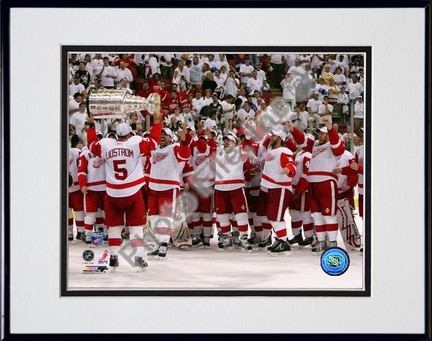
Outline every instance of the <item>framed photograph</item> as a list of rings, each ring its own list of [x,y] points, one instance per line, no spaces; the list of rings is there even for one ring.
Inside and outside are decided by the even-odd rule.
[[[102,137],[114,132],[119,122],[129,122],[129,114],[136,113],[141,117],[134,133],[141,136],[150,130],[153,118],[149,113],[153,95],[159,95],[164,116],[164,124],[177,138],[182,124],[186,124],[190,141],[187,147],[193,151],[196,146],[192,136],[205,135],[206,126],[212,130],[216,154],[223,145],[223,137],[230,132],[238,139],[238,144],[245,153],[252,144],[264,146],[276,129],[290,133],[282,124],[291,119],[302,134],[316,134],[315,130],[323,126],[318,111],[328,106],[342,142],[345,133],[347,158],[368,164],[366,119],[358,118],[354,111],[369,106],[371,55],[370,48],[351,47],[347,50],[330,47],[316,47],[312,54],[308,49],[277,47],[231,48],[217,47],[186,47],[175,51],[168,47],[118,47],[98,53],[101,48],[64,46],[63,52],[65,100],[63,104],[65,114],[63,128],[63,166],[65,202],[72,201],[77,193],[85,200],[79,188],[86,184],[69,185],[66,175],[71,174],[75,182],[86,172],[87,184],[100,183],[90,172],[100,172],[100,161],[83,160],[83,152],[92,147],[87,142],[86,128],[78,118],[93,114]],[[247,194],[248,213],[232,213],[231,224],[226,227],[230,243],[226,251],[222,244],[221,213],[216,214],[217,203],[203,211],[199,201],[211,200],[218,187],[206,181],[203,185],[211,185],[210,194],[204,196],[200,172],[206,173],[214,167],[222,182],[229,178],[216,156],[205,168],[200,168],[192,155],[190,161],[193,166],[189,191],[182,189],[177,205],[166,258],[158,257],[155,262],[152,252],[161,242],[150,200],[145,204],[149,209],[143,234],[145,259],[149,261],[146,277],[151,271],[153,282],[137,277],[134,265],[135,249],[131,244],[129,226],[123,226],[122,242],[117,252],[107,240],[100,244],[100,236],[104,236],[104,211],[100,210],[100,220],[89,228],[89,220],[97,214],[73,209],[68,217],[67,206],[63,209],[62,248],[64,295],[129,295],[246,296],[291,295],[312,296],[370,295],[370,260],[363,248],[369,233],[362,220],[363,212],[353,200],[363,202],[363,179],[368,177],[366,171],[357,188],[359,174],[354,174],[352,194],[340,194],[340,211],[334,211],[334,218],[338,217],[340,232],[335,240],[346,252],[346,266],[336,280],[320,267],[321,252],[316,251],[318,240],[312,224],[313,218],[308,205],[304,214],[290,206],[294,213],[285,212],[283,232],[292,246],[286,254],[298,255],[281,262],[266,250],[279,238],[275,232],[264,231],[261,222],[266,218],[264,209],[257,208],[264,169],[246,181],[244,189]],[[121,76],[112,80],[98,79],[98,63]],[[70,165],[70,148],[81,153],[74,162],[87,164],[86,169]],[[144,199],[152,193],[154,172],[147,169],[149,179],[144,191]],[[237,221],[244,214],[249,223],[244,232],[237,230]],[[75,96],[77,88],[84,89],[78,75],[84,75],[88,81],[83,96]],[[127,265],[116,268],[109,265],[112,252],[116,252],[120,263]],[[190,69],[185,81],[176,82],[176,74],[182,69]],[[138,99],[143,101],[143,109],[123,109]],[[130,76],[123,90],[119,79],[124,72]],[[264,164],[266,156],[251,149],[251,153]],[[148,162],[157,169],[156,156],[152,154]],[[259,273],[267,279],[251,284]],[[340,175],[340,187],[347,183],[347,176]],[[249,240],[246,246],[239,244],[243,234]],[[93,260],[83,259],[85,252],[95,255]],[[334,75],[328,86],[324,79],[327,75]],[[359,82],[355,67],[364,73]],[[233,109],[230,119],[222,110]],[[301,163],[298,154],[296,163],[300,173]],[[106,279],[108,273],[121,281]],[[86,56],[90,61],[86,71],[84,60]],[[67,132],[76,126],[77,130],[73,135]],[[245,130],[252,136],[248,139],[243,137]],[[349,206],[347,195],[351,197],[353,207]],[[94,271],[100,276],[85,276]],[[214,107],[214,119],[208,110]],[[251,74],[258,71],[262,79]],[[272,225],[265,220],[264,227]],[[173,179],[184,178],[177,174]],[[258,85],[253,88],[255,78]],[[284,263],[289,259],[295,263]]]
[[[339,334],[377,334],[428,337],[430,312],[430,217],[425,207],[431,195],[427,193],[430,132],[427,116],[430,111],[430,65],[425,62],[430,46],[430,5],[395,8],[291,8],[270,2],[266,8],[240,7],[197,8],[188,3],[163,9],[154,4],[138,8],[29,8],[6,5],[4,28],[11,34],[5,41],[4,92],[4,218],[4,297],[5,335],[43,333],[221,333],[215,320],[222,312],[228,321],[224,333]],[[333,212],[299,209],[283,198],[302,188],[292,173],[302,170],[300,156],[310,151],[310,160],[321,157],[317,148],[326,144],[334,164],[329,176],[338,188]],[[213,171],[211,195],[203,196],[197,157],[199,140],[209,153],[207,169]],[[122,307],[129,311],[113,325],[89,325],[79,311],[96,314]],[[243,313],[245,309],[275,310],[272,325],[256,323]],[[315,169],[317,162],[307,160],[312,165],[306,192],[311,195],[324,169]],[[278,147],[292,159],[276,164],[283,183],[269,168]],[[117,211],[137,193],[145,206],[143,216],[139,207]],[[104,205],[92,208],[91,195],[103,191]],[[220,162],[231,150],[239,150],[239,161]],[[178,312],[185,309],[206,312],[194,315],[194,323]],[[100,182],[89,173],[91,168],[106,168]],[[317,313],[350,310],[353,314],[339,314],[335,325],[330,314]],[[331,34],[323,34],[328,27],[321,19],[334,17]],[[172,197],[168,204],[155,204],[167,190]],[[133,171],[119,161],[132,156],[135,167]],[[313,315],[314,325],[303,321],[293,324],[292,320]],[[156,319],[153,312],[163,307],[166,319]],[[239,181],[235,176],[241,169],[241,186],[223,187]],[[314,140],[317,146],[307,150],[307,140]],[[201,213],[208,199],[210,210]]]

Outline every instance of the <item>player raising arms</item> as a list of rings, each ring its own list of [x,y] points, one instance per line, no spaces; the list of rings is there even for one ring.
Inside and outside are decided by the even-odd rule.
[[[315,130],[318,135],[318,141],[307,138],[303,132],[293,126],[291,121],[287,122],[287,126],[296,142],[303,148],[312,154],[310,162],[308,177],[309,183],[309,190],[311,194],[311,199],[310,203],[315,225],[316,232],[319,243],[312,251],[316,254],[322,253],[327,248],[326,237],[329,239],[330,247],[337,246],[338,225],[337,216],[337,178],[333,171],[336,167],[338,158],[345,152],[345,144],[341,141],[337,132],[332,126],[331,117],[325,116],[322,118],[324,126]]]
[[[149,155],[151,151],[155,149],[160,141],[162,126],[160,112],[154,112],[154,124],[148,136],[144,138],[139,136],[132,136],[130,126],[125,123],[119,124],[116,129],[117,139],[104,138],[99,141],[94,128],[93,116],[89,116],[90,127],[87,132],[88,144],[91,153],[106,160],[106,186],[105,209],[105,220],[109,236],[110,258],[110,267],[119,267],[118,252],[122,242],[121,232],[125,225],[129,227],[131,242],[135,256],[135,267],[137,271],[145,271],[148,265],[143,259],[144,248],[143,243],[143,233],[146,211],[141,189],[145,181],[141,157],[143,155]]]

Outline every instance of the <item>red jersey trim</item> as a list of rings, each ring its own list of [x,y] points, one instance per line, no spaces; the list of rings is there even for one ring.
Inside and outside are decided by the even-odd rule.
[[[237,180],[233,179],[235,180],[221,180],[215,181],[215,185],[234,184],[243,184],[246,182],[243,180]]]
[[[86,184],[87,188],[89,186],[94,186],[106,184],[106,181],[104,180],[100,180],[102,181],[91,182]]]
[[[274,180],[267,176],[268,175],[263,174],[262,177],[262,179],[264,179],[272,183],[279,185],[286,186],[290,186],[292,184],[291,181],[287,182],[278,182]]]
[[[150,177],[149,182],[154,183],[170,185],[173,185],[180,186],[180,182],[172,180],[165,180],[159,179],[151,178]]]
[[[310,172],[309,171],[308,176],[329,176],[337,180],[338,179],[336,175],[330,172],[317,171],[315,172]]]
[[[143,184],[145,181],[144,177],[139,179],[132,182],[121,184],[112,184],[108,182],[107,181],[106,185],[108,188],[117,189],[123,189],[133,187],[137,185]]]

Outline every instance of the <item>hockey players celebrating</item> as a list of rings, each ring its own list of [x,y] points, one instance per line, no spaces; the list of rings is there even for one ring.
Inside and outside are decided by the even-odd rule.
[[[330,247],[337,246],[338,225],[337,218],[337,178],[333,171],[336,167],[338,157],[342,155],[345,150],[344,143],[341,141],[337,132],[332,126],[331,117],[325,115],[322,119],[325,126],[316,129],[318,136],[318,141],[307,138],[303,132],[298,129],[293,127],[292,122],[287,122],[287,125],[296,142],[303,148],[311,152],[312,156],[310,163],[308,179],[310,184],[309,189],[311,193],[311,211],[313,216],[317,238],[319,242],[316,248],[311,249],[316,254],[321,254],[327,247],[326,238],[328,237]]]
[[[106,138],[99,140],[93,127],[93,117],[89,116],[90,127],[88,131],[88,143],[91,153],[106,160],[106,186],[105,209],[105,220],[109,235],[110,261],[110,267],[119,267],[118,252],[122,242],[121,232],[125,225],[129,227],[131,244],[134,249],[136,271],[145,271],[148,265],[143,258],[144,249],[143,244],[143,229],[146,222],[145,215],[146,211],[141,189],[144,183],[144,176],[141,155],[147,155],[156,147],[160,140],[162,126],[161,121],[161,115],[158,111],[154,116],[154,124],[148,137],[132,136],[130,126],[125,123],[120,123],[116,128],[117,140]]]
[[[156,236],[159,241],[159,245],[152,251],[147,254],[149,258],[166,258],[168,243],[173,232],[173,224],[177,207],[177,203],[180,189],[180,178],[182,171],[183,163],[188,161],[190,156],[190,149],[186,142],[186,128],[178,132],[180,139],[180,144],[172,144],[172,140],[174,136],[173,132],[168,128],[163,128],[161,134],[160,143],[159,147],[151,152],[149,186],[149,193],[148,198],[149,210],[148,214],[150,223]]]
[[[270,149],[268,150],[261,180],[261,185],[268,189],[268,193],[267,218],[271,224],[276,236],[274,243],[267,249],[272,256],[281,255],[289,255],[291,249],[287,240],[287,232],[284,219],[284,215],[286,210],[290,204],[292,199],[292,179],[296,173],[293,154],[291,150],[285,147],[286,133],[281,129],[273,129],[271,133]]]

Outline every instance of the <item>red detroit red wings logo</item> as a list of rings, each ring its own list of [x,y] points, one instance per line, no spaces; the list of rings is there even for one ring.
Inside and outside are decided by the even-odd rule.
[[[275,158],[272,154],[268,153],[265,159],[265,161],[271,161],[275,159]]]
[[[97,159],[95,159],[92,164],[92,165],[94,168],[98,168],[105,163],[105,159],[99,158]]]
[[[161,161],[165,159],[168,155],[168,153],[156,153],[152,156],[152,160],[153,164],[157,164],[156,163]]]
[[[207,157],[205,156],[196,156],[194,161],[196,166],[198,166],[204,162],[205,161]]]
[[[314,148],[313,152],[312,153],[312,157],[315,157],[320,154],[327,151],[328,147],[322,148],[323,147],[319,148]]]

